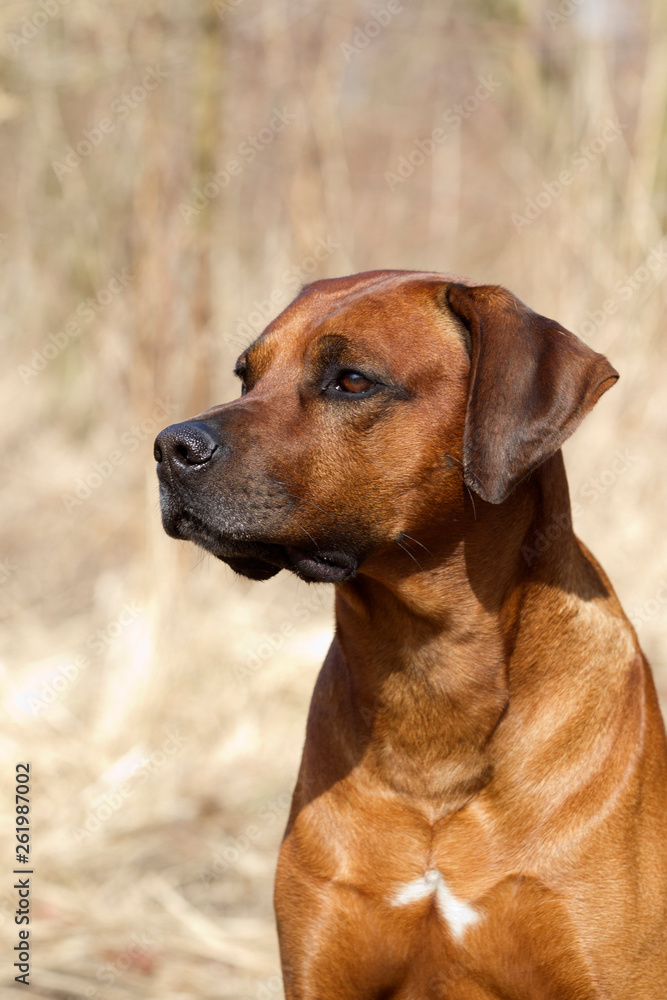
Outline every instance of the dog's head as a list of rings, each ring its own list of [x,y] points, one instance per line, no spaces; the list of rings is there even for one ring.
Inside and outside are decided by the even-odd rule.
[[[419,534],[429,526],[454,533],[465,519],[468,489],[490,504],[502,504],[525,478],[559,448],[618,375],[606,360],[556,323],[532,312],[507,290],[431,273],[380,271],[312,283],[240,357],[235,368],[242,385],[240,397],[162,431],[155,441],[163,524],[168,535],[195,541],[247,577],[264,580],[286,567],[307,580],[338,582],[351,578],[366,559]]]

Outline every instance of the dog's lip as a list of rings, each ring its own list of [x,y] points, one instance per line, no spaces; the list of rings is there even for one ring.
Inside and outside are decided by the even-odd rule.
[[[322,550],[309,551],[290,545],[256,539],[235,539],[221,532],[190,511],[181,510],[177,519],[165,529],[175,537],[186,539],[198,544],[223,561],[230,559],[256,559],[279,568],[292,570],[306,581],[337,583],[351,579],[357,573],[358,561],[346,552]]]
[[[191,541],[203,547],[220,559],[235,558],[256,558],[284,569],[289,562],[283,557],[284,546],[256,539],[246,538],[236,538],[221,531],[191,511],[182,509],[167,530],[175,537]]]
[[[321,582],[342,582],[355,575],[357,568],[357,562],[347,554],[339,551],[334,552],[322,551],[312,552],[288,545],[284,547],[287,556],[295,570],[303,577]]]

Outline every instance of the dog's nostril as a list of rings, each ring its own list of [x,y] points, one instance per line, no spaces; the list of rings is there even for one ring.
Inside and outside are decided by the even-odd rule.
[[[217,443],[207,436],[193,435],[188,435],[187,440],[181,440],[176,443],[173,451],[175,459],[185,464],[196,465],[203,464],[209,461],[217,447]]]
[[[174,448],[174,458],[182,464],[197,465],[202,464],[209,461],[217,447],[215,442],[211,443],[195,440],[196,441],[180,442]]]
[[[209,431],[206,425],[186,422],[168,427],[159,434],[154,444],[154,453],[157,461],[170,460],[174,465],[182,467],[204,465],[209,461],[218,448],[218,443]]]

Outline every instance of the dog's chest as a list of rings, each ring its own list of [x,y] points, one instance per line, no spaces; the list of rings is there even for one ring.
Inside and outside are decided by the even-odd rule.
[[[466,901],[453,894],[439,869],[429,869],[420,877],[406,883],[397,885],[388,902],[394,907],[413,907],[419,904],[423,905],[425,901],[433,906],[439,917],[447,927],[455,940],[463,939],[468,928],[482,919],[482,914]]]

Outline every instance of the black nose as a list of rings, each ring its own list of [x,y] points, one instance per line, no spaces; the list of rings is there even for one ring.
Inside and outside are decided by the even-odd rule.
[[[154,455],[157,462],[167,461],[182,467],[203,465],[210,461],[219,444],[204,423],[183,422],[178,424],[171,425],[159,433],[154,444]]]

